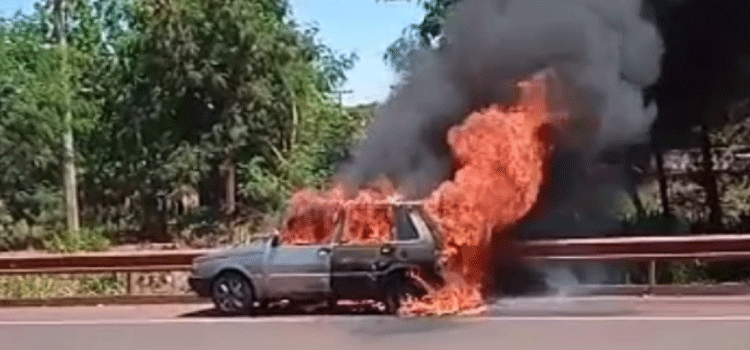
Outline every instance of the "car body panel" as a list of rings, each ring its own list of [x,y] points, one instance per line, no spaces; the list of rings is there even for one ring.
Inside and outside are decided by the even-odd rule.
[[[434,243],[429,232],[418,230],[414,220],[414,216],[420,216],[407,208],[398,208],[395,212],[395,220],[394,231],[390,240],[383,243],[354,245],[338,243],[333,249],[332,266],[332,291],[337,297],[345,299],[366,299],[382,297],[383,289],[380,285],[384,276],[397,270],[420,268],[425,264],[432,265],[435,260],[435,252]]]
[[[227,249],[218,252],[199,257],[194,260],[192,273],[189,279],[189,283],[192,289],[202,296],[207,290],[210,292],[211,284],[214,278],[224,272],[231,271],[238,272],[247,277],[250,282],[256,297],[264,297],[264,287],[262,278],[263,274],[264,257],[269,240],[265,240],[241,247]]]
[[[331,236],[331,243],[311,245],[291,245],[279,244],[278,240],[270,239],[244,247],[220,252],[196,259],[190,285],[202,297],[206,292],[206,281],[212,280],[223,271],[232,270],[240,272],[250,280],[257,300],[292,299],[376,299],[383,296],[382,280],[391,273],[418,269],[429,274],[436,274],[438,269],[437,259],[439,242],[433,232],[433,226],[428,225],[421,210],[411,207],[397,207],[393,237],[389,242],[368,244],[343,244],[339,241],[346,223],[338,224]]]
[[[267,295],[272,298],[289,297],[303,297],[307,295],[322,295],[330,293],[330,255],[331,249],[329,245],[303,245],[297,246],[283,245],[269,249],[268,259],[265,267],[266,289]]]
[[[331,273],[332,277],[331,281],[332,287],[332,291],[336,297],[343,299],[363,299],[372,298],[377,295],[377,286],[378,278],[383,269],[378,269],[378,262],[386,258],[380,254],[381,245],[358,245],[338,244],[333,247]]]

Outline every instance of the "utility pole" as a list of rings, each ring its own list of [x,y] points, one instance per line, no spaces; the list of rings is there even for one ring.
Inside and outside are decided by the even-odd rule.
[[[65,94],[65,105],[63,147],[63,160],[62,164],[66,215],[66,223],[69,233],[73,234],[77,234],[80,228],[78,213],[77,190],[75,160],[74,139],[72,124],[70,81],[70,74],[68,65],[67,38],[67,13],[68,9],[66,0],[53,0],[53,11],[56,17],[56,28],[59,39],[59,44],[62,56],[62,63],[63,83]]]
[[[352,94],[353,92],[353,90],[336,90],[332,93],[338,94],[339,106],[342,107],[343,107],[343,95],[346,94]]]

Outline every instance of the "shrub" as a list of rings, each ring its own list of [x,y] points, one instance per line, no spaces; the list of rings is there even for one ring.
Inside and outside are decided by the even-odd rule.
[[[53,252],[64,253],[68,253],[84,251],[100,251],[104,250],[110,246],[111,242],[107,236],[105,230],[98,228],[84,228],[77,232],[67,233],[58,233],[43,242],[45,249]]]
[[[122,294],[124,290],[124,283],[113,276],[74,276],[70,277],[60,276],[32,275],[20,276],[4,276],[0,277],[0,299],[40,299],[61,297],[103,295],[113,295]]]
[[[30,227],[23,222],[19,222],[0,226],[0,251],[22,250],[31,247],[36,247],[40,246],[45,237],[49,237],[49,231],[42,227]]]

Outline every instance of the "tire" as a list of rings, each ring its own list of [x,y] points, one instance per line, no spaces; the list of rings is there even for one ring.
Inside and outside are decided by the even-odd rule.
[[[402,301],[409,297],[418,298],[423,296],[426,292],[408,277],[399,274],[389,276],[383,281],[384,295],[385,313],[391,315],[396,315],[402,304]]]
[[[236,272],[224,272],[217,277],[213,282],[211,287],[212,299],[218,311],[227,316],[232,316],[248,314],[252,311],[254,299],[252,287],[248,279],[244,276]]]

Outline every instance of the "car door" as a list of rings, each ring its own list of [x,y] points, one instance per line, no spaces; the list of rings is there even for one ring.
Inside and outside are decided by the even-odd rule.
[[[380,245],[372,244],[345,244],[334,244],[331,263],[332,274],[331,281],[332,289],[336,297],[340,299],[367,299],[377,297],[376,271],[373,267],[376,262],[380,257]]]
[[[392,246],[391,242],[376,243],[342,242],[340,234],[333,247],[331,262],[332,276],[331,282],[333,294],[340,299],[370,299],[379,297],[378,278],[385,265],[381,264],[386,260],[391,260]]]
[[[397,231],[395,240],[393,243],[393,254],[395,262],[404,264],[415,267],[419,267],[421,271],[433,269],[436,261],[436,243],[433,238],[426,223],[422,219],[419,210],[407,207],[401,207],[397,209],[396,222]]]
[[[330,244],[303,245],[286,245],[282,244],[270,248],[268,259],[266,265],[266,273],[268,293],[271,298],[301,298],[318,297],[329,294],[331,285],[330,272],[331,250]]]

